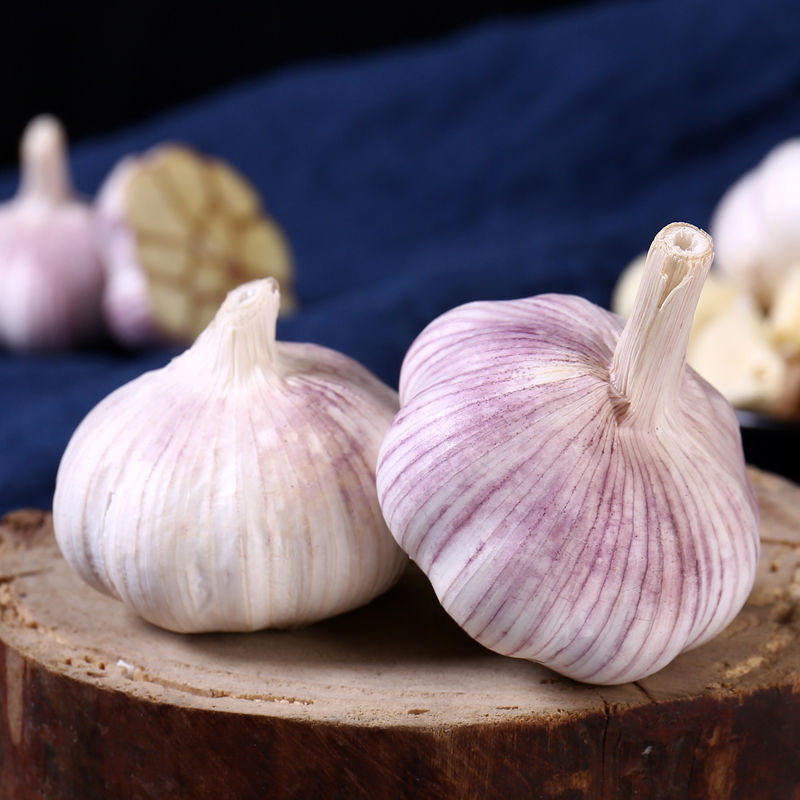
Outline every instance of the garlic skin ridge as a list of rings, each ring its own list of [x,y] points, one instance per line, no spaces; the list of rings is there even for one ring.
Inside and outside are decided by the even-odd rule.
[[[721,395],[685,364],[692,315],[713,255],[709,236],[690,225],[675,223],[658,234],[650,250],[645,276],[629,323],[581,298],[553,294],[512,301],[471,303],[442,314],[419,335],[404,359],[400,382],[401,408],[382,445],[377,472],[378,495],[388,525],[400,545],[427,575],[443,607],[468,634],[495,652],[536,661],[570,678],[599,685],[635,681],[661,669],[680,653],[711,639],[738,614],[753,584],[758,555],[758,507],[747,476],[736,415]]]
[[[95,246],[93,213],[90,206],[76,196],[71,184],[63,126],[54,117],[43,115],[33,119],[24,130],[21,145],[21,181],[16,197],[0,206],[0,343],[15,351],[33,351],[66,349],[90,339],[102,329],[100,302],[103,283],[103,269]]]
[[[118,598],[149,622],[174,631],[239,631],[300,626],[360,606],[391,587],[408,561],[385,527],[377,500],[373,477],[379,444],[397,408],[397,394],[351,358],[317,345],[275,341],[275,325],[280,299],[276,281],[267,279],[243,285],[230,293],[215,318],[191,348],[159,370],[148,372],[113,392],[87,415],[68,444],[59,468],[53,510],[56,539],[67,561],[89,585]]]

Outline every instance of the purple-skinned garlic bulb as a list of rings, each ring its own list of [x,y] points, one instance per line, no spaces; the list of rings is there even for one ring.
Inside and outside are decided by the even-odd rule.
[[[95,245],[92,210],[89,205],[78,198],[73,191],[67,161],[65,135],[61,124],[52,116],[39,116],[30,122],[23,134],[21,146],[21,179],[18,194],[0,207],[0,343],[10,349],[21,351],[65,349],[91,338],[100,331],[102,318],[100,303],[103,281],[103,270]]]
[[[400,377],[401,408],[384,441],[378,461],[377,488],[384,516],[396,540],[428,576],[444,609],[478,642],[500,653],[539,662],[566,676],[589,683],[614,684],[637,680],[658,671],[682,652],[710,640],[736,616],[752,587],[759,550],[758,507],[747,475],[736,416],[726,400],[685,363],[693,313],[714,253],[709,235],[691,225],[676,222],[658,233],[649,251],[645,274],[628,323],[582,298],[553,294],[511,301],[471,303],[445,313],[423,330],[406,355]]]
[[[250,630],[295,627],[358,607],[391,587],[408,561],[383,522],[375,488],[375,467],[380,443],[398,406],[396,393],[350,357],[317,345],[275,341],[280,292],[273,278],[243,284],[231,292],[208,327],[190,348],[163,368],[143,374],[102,400],[79,425],[66,448],[58,471],[53,510],[55,536],[66,559],[88,584],[117,598],[153,624],[179,632]]]

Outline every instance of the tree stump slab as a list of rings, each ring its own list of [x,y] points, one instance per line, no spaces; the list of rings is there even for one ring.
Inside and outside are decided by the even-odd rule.
[[[82,583],[63,560],[53,539],[50,515],[39,511],[15,511],[0,522],[0,800],[142,798],[442,798],[507,798],[760,800],[800,798],[800,487],[771,474],[751,470],[762,511],[762,552],[756,584],[745,608],[721,635],[641,682],[614,687],[591,687],[563,678],[539,665],[494,654],[471,641],[442,610],[424,576],[411,565],[398,586],[365,608],[292,632],[182,635],[160,630]]]

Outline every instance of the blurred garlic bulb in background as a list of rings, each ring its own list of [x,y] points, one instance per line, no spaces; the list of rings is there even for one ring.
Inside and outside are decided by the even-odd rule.
[[[397,394],[351,358],[321,346],[274,340],[280,297],[276,281],[266,278],[234,289],[194,345],[161,369],[149,372],[116,390],[91,411],[74,433],[59,466],[53,511],[56,538],[68,562],[92,586],[118,598],[150,622],[177,632],[296,627],[361,606],[394,584],[407,560],[384,524],[374,484],[378,447],[398,407]]]
[[[762,162],[739,178],[724,194],[713,214],[710,226],[717,254],[716,269],[751,293],[763,308],[768,309],[775,298],[777,290],[789,270],[800,266],[800,138],[786,140],[769,152]]]
[[[21,138],[21,185],[15,197],[0,207],[0,343],[14,351],[66,349],[95,335],[101,327],[100,299],[102,290],[103,272],[95,245],[92,210],[88,205],[77,198],[71,185],[64,132],[60,123],[52,116],[40,116],[30,122]]]
[[[258,194],[244,177],[223,161],[203,156],[184,146],[161,145],[140,156],[128,156],[115,167],[102,186],[97,199],[98,237],[107,272],[103,306],[108,326],[121,342],[134,346],[167,341],[190,343],[207,326],[228,292],[236,286],[257,278],[274,277],[281,285],[282,311],[295,307],[292,289],[293,265],[288,243],[278,225],[263,212]]]

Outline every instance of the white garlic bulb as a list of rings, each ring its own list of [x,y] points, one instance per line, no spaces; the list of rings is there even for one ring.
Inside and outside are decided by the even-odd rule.
[[[710,227],[717,253],[717,268],[749,290],[764,308],[769,308],[775,297],[776,291],[788,270],[800,262],[800,149],[800,138],[786,140],[767,154],[763,161],[736,181],[723,196],[714,212]]]
[[[59,122],[51,116],[39,116],[26,127],[21,144],[21,182],[17,195],[0,208],[0,342],[11,349],[24,351],[68,348],[96,334],[101,326],[100,298],[102,290],[103,272],[94,241],[93,218],[90,207],[75,196],[69,175],[64,132]]]
[[[107,273],[102,305],[109,328],[121,342],[133,346],[162,341],[190,342],[206,327],[229,290],[245,282],[270,276],[280,281],[282,311],[293,310],[295,302],[292,290],[293,264],[287,240],[277,224],[262,211],[260,198],[249,182],[226,162],[201,155],[182,145],[161,145],[140,156],[128,156],[117,164],[105,181],[97,197],[98,239]]]
[[[378,495],[393,536],[428,576],[445,610],[476,640],[499,653],[534,660],[577,680],[606,685],[636,680],[657,671],[682,652],[711,639],[735,617],[753,584],[759,546],[757,505],[745,468],[738,424],[731,406],[685,363],[692,316],[713,255],[710,237],[691,225],[675,223],[658,234],[649,252],[646,273],[625,329],[619,317],[575,296],[549,295],[504,302],[475,302],[452,310],[432,322],[413,343],[403,363],[400,384],[401,408],[382,445],[377,472]]]
[[[211,324],[189,349],[162,369],[146,373],[112,393],[89,413],[71,438],[59,467],[53,509],[55,535],[66,560],[91,586],[117,597],[149,621],[177,632],[296,627],[360,606],[392,586],[407,560],[382,521],[373,481],[378,448],[397,406],[396,394],[350,357],[317,345],[274,341],[280,297],[276,281],[264,278],[231,291]]]

